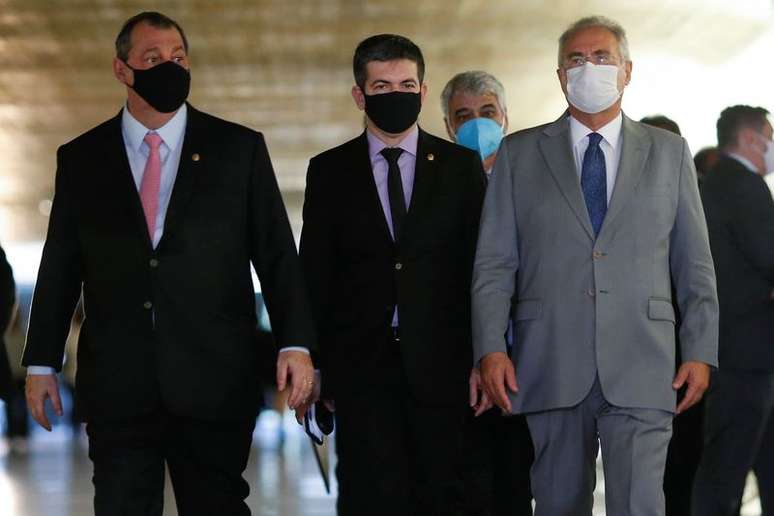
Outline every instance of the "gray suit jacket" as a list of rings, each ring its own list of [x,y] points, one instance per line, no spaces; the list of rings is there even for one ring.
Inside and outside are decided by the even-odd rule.
[[[675,371],[675,316],[670,285],[673,281],[681,317],[680,335],[683,360],[717,365],[718,307],[714,270],[693,161],[685,140],[671,133],[635,122],[623,116],[621,161],[605,221],[595,242],[572,154],[568,117],[565,113],[558,121],[509,135],[500,147],[483,209],[472,288],[474,356],[476,362],[489,353],[507,350],[503,339],[510,315],[515,322],[516,335],[512,354],[520,390],[510,398],[515,412],[534,412],[577,405],[587,395],[598,373],[605,398],[615,406],[675,410],[675,394],[671,386]]]

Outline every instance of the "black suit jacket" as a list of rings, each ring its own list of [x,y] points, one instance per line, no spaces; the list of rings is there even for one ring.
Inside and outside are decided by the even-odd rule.
[[[126,156],[120,114],[59,148],[55,195],[32,308],[23,364],[61,367],[64,346],[72,313],[82,289],[86,317],[80,333],[76,391],[89,419],[119,419],[148,413],[162,406],[176,414],[216,419],[245,417],[254,414],[259,397],[259,352],[255,346],[256,314],[250,263],[255,266],[279,346],[312,346],[315,338],[293,238],[262,134],[211,116],[189,107],[180,163],[166,218],[163,237],[154,251],[145,224],[141,203]]]
[[[339,398],[378,388],[373,379],[384,377],[374,343],[383,341],[392,321],[394,306],[398,306],[403,367],[413,396],[434,403],[465,403],[468,376],[472,363],[470,309],[470,282],[485,181],[480,159],[475,153],[419,130],[414,188],[399,244],[393,243],[377,193],[370,162],[366,134],[312,158],[309,164],[300,250],[319,336],[319,359],[325,396]]]
[[[769,189],[760,175],[751,172],[735,159],[724,156],[704,179],[701,190],[717,279],[720,314],[719,368],[774,371],[774,302],[770,299],[774,286],[774,203]]]
[[[15,300],[15,285],[12,270],[6,258],[4,250],[0,246],[0,398],[5,399],[11,391],[13,382],[11,370],[4,340],[4,335],[9,325],[13,311]]]

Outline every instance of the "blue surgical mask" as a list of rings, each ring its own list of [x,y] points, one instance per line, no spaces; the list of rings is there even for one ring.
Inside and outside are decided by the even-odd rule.
[[[463,146],[476,151],[480,154],[482,161],[496,152],[503,137],[503,127],[490,118],[481,117],[470,119],[459,127],[456,133],[456,142]]]

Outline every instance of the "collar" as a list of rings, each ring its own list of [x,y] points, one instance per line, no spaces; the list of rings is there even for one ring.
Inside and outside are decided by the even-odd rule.
[[[744,166],[751,172],[757,174],[759,173],[756,167],[747,159],[740,155],[735,153],[727,152],[725,155],[737,161]]]
[[[403,138],[397,146],[413,156],[416,156],[418,143],[418,126],[414,125],[413,129]],[[366,131],[369,148],[369,155],[372,162],[375,158],[387,145],[369,130],[367,129]]]
[[[620,137],[622,128],[623,116],[621,111],[615,118],[596,131],[593,131],[580,122],[571,115],[569,116],[570,124],[571,142],[574,148],[579,142],[589,135],[589,133],[595,132],[599,133],[608,144],[615,150],[616,150],[620,141]]]
[[[126,105],[122,111],[122,118],[121,123],[127,146],[137,151],[140,150],[144,139],[147,133],[152,131],[157,133],[162,139],[165,145],[173,152],[181,143],[184,136],[187,119],[187,105],[184,103],[174,116],[164,125],[154,131],[147,128],[134,117],[129,111]]]

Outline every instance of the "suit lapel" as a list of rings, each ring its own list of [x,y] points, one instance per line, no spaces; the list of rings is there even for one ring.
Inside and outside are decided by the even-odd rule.
[[[104,161],[106,169],[116,176],[116,192],[118,197],[116,201],[118,205],[126,206],[131,225],[137,230],[138,236],[148,249],[152,247],[150,238],[148,234],[145,216],[138,190],[134,180],[127,156],[126,146],[123,138],[121,121],[123,110],[111,121],[104,147]]]
[[[549,125],[544,129],[543,134],[539,141],[540,150],[562,194],[576,216],[579,222],[590,238],[594,240],[595,236],[590,221],[577,174],[575,162],[572,153],[572,144],[570,140],[569,121],[565,114],[560,119]]]
[[[379,232],[386,243],[390,246],[394,245],[385,214],[379,197],[369,153],[369,148],[367,136],[364,130],[361,136],[354,141],[354,157],[351,174],[353,178],[354,189],[357,195],[363,195],[367,212],[363,215],[373,218],[379,228]]]
[[[638,184],[645,168],[646,160],[651,144],[649,137],[639,126],[624,115],[622,127],[622,148],[618,171],[609,206],[600,234],[600,238],[610,233],[615,220],[628,204],[630,198]]]
[[[195,188],[198,178],[202,174],[206,167],[208,155],[203,145],[206,130],[200,113],[189,104],[186,127],[180,157],[179,165],[165,219],[163,236],[158,246],[159,250],[174,232],[184,218],[186,208],[191,195]]]
[[[437,170],[437,162],[441,158],[434,143],[427,133],[419,129],[415,167],[414,182],[409,207],[404,225],[403,233],[404,237],[412,232],[412,228],[416,226],[423,210],[429,203],[432,196]]]

